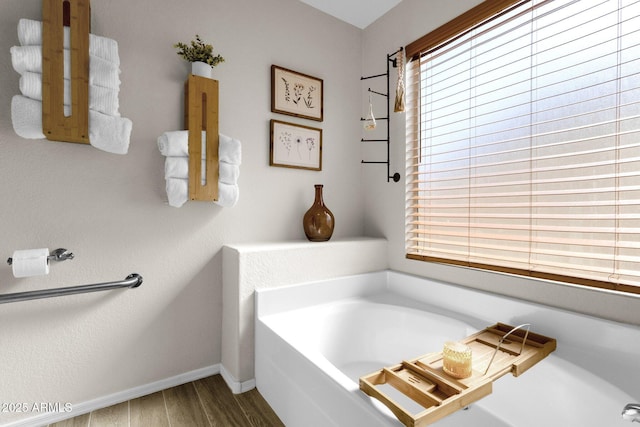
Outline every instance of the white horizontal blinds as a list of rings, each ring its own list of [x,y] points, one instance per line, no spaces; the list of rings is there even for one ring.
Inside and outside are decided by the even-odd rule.
[[[640,138],[638,117],[640,96],[632,100],[622,87],[635,79],[636,96],[640,69],[640,37],[638,15],[639,2],[587,1],[582,0],[555,11],[555,1],[548,6],[552,14],[541,16],[538,23],[538,51],[536,55],[537,76],[534,81],[533,130],[535,136],[532,152],[533,180],[532,195],[532,269],[636,285],[640,284],[640,230],[638,197],[629,192],[632,187],[640,185],[638,157]],[[636,168],[623,175],[621,168],[628,162]],[[561,30],[566,22],[573,23],[568,30]],[[624,261],[624,252],[631,256],[628,263]],[[637,248],[624,248],[626,242]],[[629,18],[636,26],[631,30]],[[624,226],[625,217],[632,222]],[[626,106],[621,100],[627,98]]]
[[[420,98],[421,94],[420,87],[420,61],[411,61],[406,64],[405,71],[405,109],[406,131],[407,151],[405,176],[407,177],[406,184],[407,195],[406,200],[406,217],[405,221],[407,233],[406,246],[407,252],[411,252],[413,248],[419,247],[419,242],[421,238],[420,234],[424,227],[416,225],[426,213],[419,208],[420,203],[418,198],[422,195],[415,190],[417,173],[422,167],[418,154],[418,149],[420,146],[420,125],[422,120],[420,112],[421,106]],[[412,247],[410,243],[413,242]]]
[[[621,2],[619,33],[620,37],[618,45],[619,49],[618,106],[618,131],[617,187],[618,191],[617,216],[617,235],[616,272],[620,282],[639,285],[640,265],[640,106],[640,1],[625,0]]]
[[[409,176],[407,246],[408,254],[448,260],[468,265],[495,266],[499,269],[521,271],[544,277],[573,276],[581,283],[592,280],[617,285],[640,286],[640,0],[535,0],[519,6],[420,58],[419,110],[419,138],[409,148],[409,158],[416,165]]]

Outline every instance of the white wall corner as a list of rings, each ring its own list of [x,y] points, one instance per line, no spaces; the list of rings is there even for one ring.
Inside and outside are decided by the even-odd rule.
[[[353,238],[319,243],[304,241],[279,243],[231,245],[223,247],[223,300],[222,363],[229,378],[228,384],[243,384],[254,381],[254,328],[255,316],[254,293],[256,289],[277,287],[300,283],[310,282],[344,276],[388,269],[387,252],[387,240],[379,238]]]
[[[256,387],[256,383],[255,379],[252,379],[242,382],[235,378],[229,371],[225,369],[224,365],[221,365],[220,369],[220,373],[225,382],[230,389],[234,394],[240,394],[253,389]]]
[[[222,249],[222,278],[223,282],[222,297],[223,302],[222,306],[221,361],[229,378],[238,378],[240,374],[239,362],[240,358],[239,351],[240,347],[239,338],[239,325],[238,321],[239,315],[240,268],[240,251],[231,247],[225,246]]]

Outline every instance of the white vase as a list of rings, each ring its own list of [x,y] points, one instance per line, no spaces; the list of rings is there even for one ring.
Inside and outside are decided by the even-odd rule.
[[[211,78],[212,74],[212,67],[206,63],[204,62],[199,61],[197,62],[193,62],[191,63],[192,67],[192,74],[195,75],[208,78]]]

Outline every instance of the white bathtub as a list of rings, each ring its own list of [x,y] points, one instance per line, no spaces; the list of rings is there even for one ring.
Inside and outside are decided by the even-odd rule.
[[[610,427],[632,425],[620,417],[625,403],[640,402],[640,327],[617,323],[543,306],[435,282],[390,271],[386,271],[320,282],[256,291],[256,386],[287,426],[397,426],[401,425],[385,406],[361,392],[358,385],[359,377],[403,360],[441,349],[444,341],[461,338],[496,322],[514,324],[531,323],[533,331],[556,338],[558,342],[557,350],[526,373],[516,378],[508,374],[494,383],[492,394],[434,424],[438,426],[536,427],[575,426]]]

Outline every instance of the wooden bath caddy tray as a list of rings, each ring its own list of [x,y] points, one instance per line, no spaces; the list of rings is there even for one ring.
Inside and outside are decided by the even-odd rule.
[[[412,427],[428,425],[492,393],[492,382],[509,372],[517,377],[555,350],[557,340],[542,335],[515,328],[507,324],[497,323],[460,341],[472,348],[472,375],[464,379],[454,378],[443,371],[443,353],[430,353],[375,372],[360,378],[360,389],[368,395],[376,398],[386,405],[405,426]],[[424,409],[413,413],[394,401],[394,399],[383,391],[383,385],[389,385],[418,404]]]

